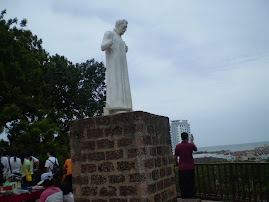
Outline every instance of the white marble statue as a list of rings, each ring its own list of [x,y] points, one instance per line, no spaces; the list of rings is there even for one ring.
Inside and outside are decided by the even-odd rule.
[[[101,50],[106,52],[106,72],[107,86],[106,103],[106,107],[104,107],[104,115],[106,115],[132,111],[132,101],[129,80],[126,53],[129,49],[121,37],[126,31],[128,22],[125,20],[117,20],[114,30],[105,32],[101,46]]]

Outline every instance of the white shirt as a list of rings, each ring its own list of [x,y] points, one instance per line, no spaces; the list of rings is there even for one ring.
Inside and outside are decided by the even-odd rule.
[[[31,156],[33,160],[33,163],[36,163],[40,160],[36,158],[37,157]]]
[[[63,195],[63,202],[74,202],[74,196],[72,192],[67,193],[69,194]]]
[[[9,171],[8,158],[4,156],[1,156],[1,162],[4,166],[4,169],[1,171],[3,171],[3,175],[6,176],[7,175]]]
[[[48,174],[49,173],[53,174],[52,173],[52,170],[55,163],[55,161],[58,166],[59,164],[57,158],[53,157],[50,157],[46,160],[45,165],[44,167],[49,168]]]
[[[56,193],[55,193],[47,197],[46,201],[44,202],[63,202],[63,192],[61,191]]]
[[[14,157],[12,157],[10,158],[10,162],[11,170],[9,170],[13,172],[11,173],[20,173],[21,168],[22,164],[21,163],[21,159],[17,157],[16,156],[16,161],[14,161]]]

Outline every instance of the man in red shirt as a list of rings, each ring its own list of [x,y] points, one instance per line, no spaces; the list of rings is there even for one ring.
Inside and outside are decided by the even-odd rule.
[[[188,143],[189,138],[188,137],[188,133],[184,132],[182,133],[181,134],[182,142],[176,146],[175,151],[175,159],[177,164],[178,162],[179,176],[179,182],[182,198],[194,198],[195,192],[195,183],[194,166],[193,151],[197,151],[197,148],[193,141],[194,139],[192,135],[191,136],[191,141],[192,142]],[[179,158],[179,163],[178,160],[178,156]]]

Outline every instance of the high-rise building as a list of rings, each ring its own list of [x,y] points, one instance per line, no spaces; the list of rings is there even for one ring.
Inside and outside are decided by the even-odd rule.
[[[189,136],[191,135],[190,126],[190,125],[187,120],[172,120],[171,123],[170,128],[170,132],[172,147],[173,154],[174,154],[176,145],[180,143],[181,141],[181,134],[182,132],[186,132],[190,135]]]

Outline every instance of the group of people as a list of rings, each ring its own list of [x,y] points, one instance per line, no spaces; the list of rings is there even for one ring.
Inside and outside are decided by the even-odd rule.
[[[31,182],[26,181],[26,175],[30,173],[32,178],[36,177],[35,176],[34,174],[39,168],[39,159],[38,159],[32,155],[31,151],[25,151],[20,155],[14,150],[9,154],[11,155],[4,156],[4,149],[0,148],[0,159],[1,157],[0,166],[0,186],[8,180],[11,181],[21,181],[23,189],[25,187],[27,187],[32,186]]]
[[[72,171],[71,158],[67,159],[63,167],[64,171],[62,182],[59,186],[56,186],[56,178],[59,177],[57,172],[55,171],[55,167],[59,166],[58,159],[54,155],[53,150],[49,149],[47,152],[47,159],[44,168],[45,172],[41,176],[41,181],[36,185],[42,185],[45,189],[40,197],[40,202],[51,201],[65,201],[70,202],[74,201],[74,197],[72,193]],[[31,151],[27,151],[22,153],[20,158],[16,151],[12,151],[10,156],[4,156],[4,150],[0,148],[0,187],[6,180],[11,181],[21,181],[22,188],[33,186],[33,182],[36,176],[35,173],[39,168],[39,159],[38,159],[32,155]],[[194,166],[193,151],[197,151],[192,134],[189,142],[188,132],[181,133],[182,142],[176,146],[175,151],[175,160],[179,170],[179,181],[181,192],[182,198],[194,198],[195,194],[195,181]],[[32,180],[30,181],[26,179],[26,174],[30,172]]]
[[[74,197],[72,193],[72,171],[71,158],[67,159],[64,164],[63,169],[64,174],[61,183],[56,185],[57,181],[56,179],[60,177],[59,174],[60,166],[57,158],[56,158],[52,149],[48,149],[47,154],[47,159],[44,166],[44,172],[41,176],[41,180],[38,184],[34,183],[39,179],[34,179],[40,176],[35,172],[39,170],[39,159],[33,156],[31,151],[25,151],[20,155],[15,151],[11,151],[10,155],[4,156],[4,150],[0,147],[0,186],[1,186],[8,182],[21,182],[21,187],[25,188],[37,185],[38,186],[43,186],[45,189],[40,197],[40,202],[51,201],[65,201],[70,202],[74,201]]]
[[[69,202],[74,202],[74,197],[72,191],[72,171],[71,158],[67,159],[63,167],[64,169],[64,173],[62,181],[62,183],[57,186],[56,185],[56,180],[59,176],[58,170],[59,164],[58,160],[54,155],[54,151],[50,149],[49,149],[47,153],[48,158],[45,163],[45,171],[41,176],[41,181],[36,185],[41,185],[46,189],[42,193],[40,197],[39,202],[49,202],[47,201],[56,202],[62,202],[60,201]]]

